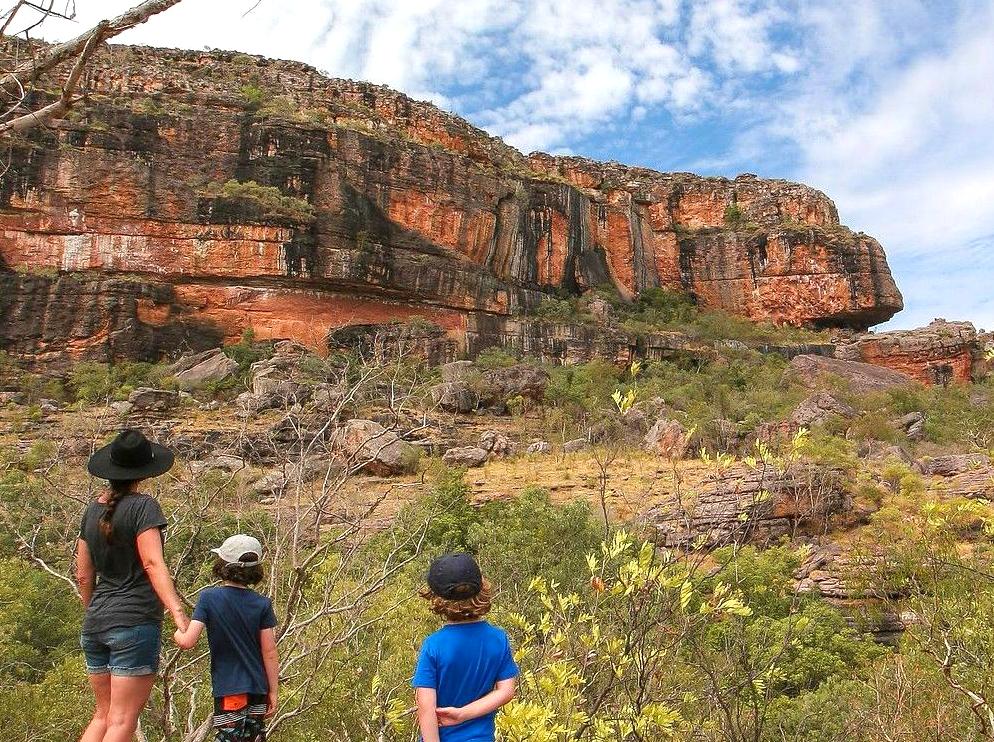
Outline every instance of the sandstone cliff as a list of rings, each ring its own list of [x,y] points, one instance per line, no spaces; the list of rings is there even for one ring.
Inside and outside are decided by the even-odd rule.
[[[309,66],[230,53],[109,47],[89,72],[87,107],[78,115],[17,145],[0,187],[0,348],[45,356],[150,357],[181,346],[206,347],[252,327],[258,337],[293,338],[318,347],[335,327],[419,316],[441,325],[464,347],[468,325],[479,327],[533,306],[544,296],[610,283],[625,297],[656,286],[686,290],[700,303],[763,321],[861,329],[885,320],[903,307],[882,249],[875,239],[840,226],[835,206],[825,195],[803,185],[742,175],[732,181],[537,154],[526,156],[456,117],[383,87],[325,77]]]

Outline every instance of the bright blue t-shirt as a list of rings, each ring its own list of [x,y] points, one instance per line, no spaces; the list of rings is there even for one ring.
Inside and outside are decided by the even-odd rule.
[[[426,638],[422,645],[412,682],[414,688],[436,688],[438,707],[460,707],[477,700],[492,691],[497,682],[518,676],[518,668],[514,661],[509,641],[505,632],[485,621],[448,624]],[[495,738],[495,712],[490,714],[449,727],[440,727],[440,739],[444,742],[493,742]]]
[[[191,618],[206,624],[210,652],[213,695],[219,697],[246,693],[264,695],[268,693],[268,681],[263,662],[259,635],[262,630],[275,627],[277,622],[270,599],[250,589],[227,586],[221,586],[202,590]]]

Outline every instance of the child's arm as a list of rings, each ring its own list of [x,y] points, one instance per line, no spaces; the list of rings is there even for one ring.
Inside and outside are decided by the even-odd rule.
[[[440,738],[438,729],[439,725],[437,714],[437,692],[435,688],[417,687],[415,693],[418,721],[423,742],[439,742]]]
[[[177,629],[174,633],[173,637],[176,644],[182,649],[189,649],[196,645],[205,626],[203,622],[194,619],[190,621],[186,629]]]
[[[267,698],[267,717],[275,714],[277,707],[280,665],[274,630],[271,628],[261,629],[259,636],[262,656],[268,683],[269,690]]]
[[[437,709],[437,718],[440,726],[451,726],[486,715],[497,710],[512,699],[516,690],[516,678],[498,681],[492,691],[474,702],[461,707],[443,707]]]

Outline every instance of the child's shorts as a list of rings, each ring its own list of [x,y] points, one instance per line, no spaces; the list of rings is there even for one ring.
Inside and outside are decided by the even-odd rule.
[[[216,742],[266,742],[265,722],[265,715],[267,708],[267,699],[265,695],[249,694],[241,694],[236,696],[215,697],[215,710],[213,721]]]

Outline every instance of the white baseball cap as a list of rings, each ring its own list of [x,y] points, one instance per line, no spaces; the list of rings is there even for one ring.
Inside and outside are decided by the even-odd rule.
[[[256,538],[243,534],[236,534],[226,539],[219,548],[210,550],[227,563],[246,567],[259,565],[263,559],[262,545]],[[257,555],[258,559],[254,561],[242,561],[241,556],[252,552]]]

